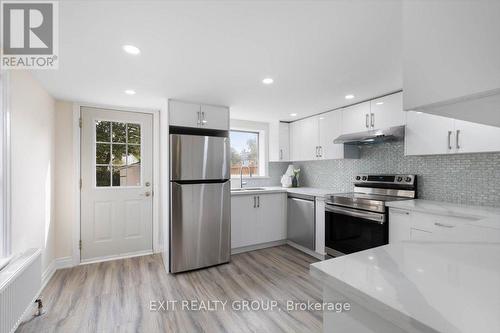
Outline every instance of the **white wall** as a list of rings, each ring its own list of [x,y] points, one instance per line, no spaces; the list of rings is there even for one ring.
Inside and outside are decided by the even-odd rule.
[[[42,270],[45,271],[55,258],[55,249],[54,194],[55,136],[55,101],[27,71],[13,70],[10,74],[11,145],[12,223],[12,253],[18,253],[33,247],[42,248]]]
[[[55,151],[55,173],[57,177],[55,184],[55,206],[56,238],[56,258],[70,257],[72,254],[72,244],[73,230],[75,215],[75,195],[74,190],[76,181],[74,175],[75,165],[73,139],[73,104],[69,102],[57,101],[55,105],[56,142]]]

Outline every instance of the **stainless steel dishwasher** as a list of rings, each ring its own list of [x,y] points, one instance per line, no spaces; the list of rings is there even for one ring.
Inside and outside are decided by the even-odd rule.
[[[287,222],[287,239],[297,244],[305,247],[311,250],[315,251],[315,202],[313,196],[304,195],[289,193],[288,195],[287,210],[288,221]]]

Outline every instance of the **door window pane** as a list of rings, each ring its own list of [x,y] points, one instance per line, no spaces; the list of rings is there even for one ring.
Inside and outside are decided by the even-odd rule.
[[[260,175],[259,164],[259,133],[255,132],[240,131],[236,131],[230,131],[231,153],[231,176],[240,176],[240,169],[244,176],[255,175]]]
[[[141,147],[138,145],[129,145],[128,148],[128,153],[127,164],[129,165],[140,164],[141,160]]]
[[[126,148],[127,148],[126,144],[113,144],[112,147],[112,164],[120,166],[121,165],[125,165],[126,163]]]
[[[140,125],[138,124],[128,124],[127,129],[128,137],[128,141],[126,141],[130,144],[140,144],[141,142],[141,136]]]
[[[96,187],[125,186],[141,186],[141,128],[140,124],[133,124],[117,122],[96,121],[96,145],[95,149],[96,153]]]
[[[126,123],[122,123],[114,122],[112,124],[112,135],[113,143],[126,143]]]
[[[127,170],[126,166],[124,167],[113,167],[112,180],[112,186],[126,186],[127,180]]]
[[[111,181],[110,168],[109,166],[96,166],[96,184],[98,187],[109,186],[111,185]]]
[[[96,164],[109,164],[110,162],[111,150],[111,146],[112,145],[108,144],[97,143],[96,146]]]
[[[96,141],[99,142],[111,142],[110,136],[111,130],[111,123],[106,121],[97,121],[96,124]]]

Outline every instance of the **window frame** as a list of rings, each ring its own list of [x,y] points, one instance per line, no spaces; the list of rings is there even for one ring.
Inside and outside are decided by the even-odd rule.
[[[255,130],[232,129],[231,129],[229,131],[229,135],[231,135],[231,132],[248,133],[257,135],[257,150],[258,156],[257,154],[258,175],[251,174],[253,175],[251,176],[242,176],[247,178],[262,177],[261,162],[261,151],[260,147],[261,137],[260,139],[261,134],[259,131]],[[239,178],[239,174],[235,175],[231,174],[231,178]],[[230,170],[232,167],[232,165],[230,165]]]
[[[11,191],[11,172],[10,157],[11,153],[10,144],[10,116],[9,81],[9,73],[3,69],[0,73],[0,258],[5,258],[11,256],[11,199],[10,195]]]
[[[143,187],[143,166],[141,161],[140,166],[140,185],[113,186],[112,177],[113,166],[112,159],[112,145],[125,145],[127,149],[130,146],[139,146],[141,158],[143,153],[143,134],[142,130],[143,126],[143,123],[139,121],[135,122],[125,122],[126,125],[131,124],[135,125],[139,125],[141,130],[140,137],[140,144],[132,143],[128,143],[128,130],[126,133],[126,143],[114,143],[112,137],[112,123],[118,121],[109,119],[99,118],[94,118],[93,120],[94,124],[93,129],[93,170],[94,168],[93,177],[93,187],[98,190],[123,189],[139,188]],[[110,144],[110,163],[106,165],[96,163],[97,144]],[[110,186],[97,186],[96,167],[103,166],[110,167]],[[106,122],[110,122],[110,142],[97,141],[97,132],[96,125],[98,121]],[[127,166],[128,160],[125,166]],[[128,152],[128,149],[125,150]]]
[[[243,175],[243,179],[256,179],[269,178],[269,123],[265,122],[250,121],[246,120],[232,119],[230,121],[230,127],[229,131],[234,131],[253,132],[259,134],[258,138],[259,142],[259,175],[252,175],[252,177],[247,176]],[[240,179],[239,175],[231,175],[231,179]]]

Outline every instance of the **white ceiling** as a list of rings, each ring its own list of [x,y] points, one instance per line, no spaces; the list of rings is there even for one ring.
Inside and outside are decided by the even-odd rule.
[[[302,117],[400,89],[402,85],[401,54],[401,1],[359,1],[89,1],[60,1],[60,61],[58,70],[36,71],[35,76],[58,99],[121,106],[148,108],[159,108],[167,97],[231,106],[232,118],[252,120],[291,120],[290,113],[297,113]],[[121,48],[123,44],[133,44],[142,50],[139,56],[126,55]],[[274,85],[266,86],[260,82],[267,76],[274,78]],[[138,93],[132,97],[122,93],[126,89],[134,89]],[[355,94],[355,99],[347,101],[343,98],[347,94]]]

